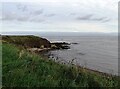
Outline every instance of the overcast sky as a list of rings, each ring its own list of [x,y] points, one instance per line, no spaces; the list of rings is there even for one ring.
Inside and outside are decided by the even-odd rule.
[[[2,14],[0,16],[0,25],[2,25],[2,30],[3,32],[18,31],[31,31],[54,32],[117,32],[118,30],[118,1],[120,0],[30,0],[32,1],[26,0],[17,0],[22,2],[9,2],[13,0],[2,0],[1,2],[2,6],[0,6],[0,12],[2,12]]]

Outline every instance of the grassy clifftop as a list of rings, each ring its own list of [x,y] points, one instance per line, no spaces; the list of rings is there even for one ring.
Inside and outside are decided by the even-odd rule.
[[[50,42],[46,39],[35,36],[29,35],[27,36],[2,36],[2,40],[6,42],[12,43],[18,45],[25,46],[23,47],[30,48],[28,47],[33,48],[40,48],[43,44],[45,48],[47,48],[51,47]]]
[[[2,67],[3,72],[2,76],[3,80],[3,87],[116,87],[116,89],[117,89],[118,85],[118,77],[114,76],[110,76],[102,75],[98,73],[92,72],[78,67],[74,65],[68,66],[63,64],[59,64],[49,59],[44,58],[39,55],[34,53],[28,52],[23,48],[19,47],[19,46],[4,42],[2,46],[3,47],[2,54]]]

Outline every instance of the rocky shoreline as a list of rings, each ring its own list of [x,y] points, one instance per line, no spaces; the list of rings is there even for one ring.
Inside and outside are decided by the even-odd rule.
[[[46,52],[52,50],[66,49],[70,49],[71,48],[67,45],[69,44],[67,44],[63,42],[64,43],[51,43],[51,47],[45,48],[46,47],[38,48],[27,48],[28,51],[39,53],[42,52]],[[43,44],[43,46],[44,46],[44,45]]]

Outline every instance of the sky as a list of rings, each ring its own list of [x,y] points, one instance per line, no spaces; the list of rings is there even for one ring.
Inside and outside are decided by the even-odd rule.
[[[118,1],[120,0],[16,0],[16,2],[15,2],[12,0],[1,0],[0,3],[0,24],[3,33],[4,32],[9,32],[16,31],[14,32],[21,31],[27,31],[46,32],[102,32],[107,33],[114,32],[118,32]]]

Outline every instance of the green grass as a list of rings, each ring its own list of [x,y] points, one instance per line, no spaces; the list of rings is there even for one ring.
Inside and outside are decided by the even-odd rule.
[[[3,80],[3,87],[117,87],[118,85],[118,77],[109,76],[105,76],[98,73],[92,72],[90,72],[84,69],[82,69],[72,65],[68,67],[67,65],[59,64],[54,62],[54,61],[44,58],[43,58],[39,55],[33,53],[33,54],[28,52],[23,49],[12,44],[3,43],[2,56],[2,64],[3,72],[2,76]],[[21,58],[20,56],[21,53]]]

